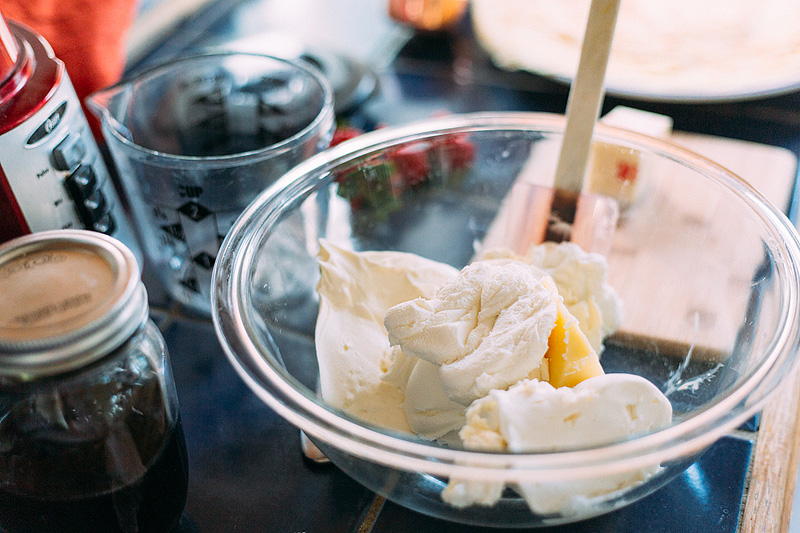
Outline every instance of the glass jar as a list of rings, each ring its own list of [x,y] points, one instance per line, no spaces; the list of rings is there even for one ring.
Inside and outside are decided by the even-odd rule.
[[[28,235],[0,246],[0,465],[0,531],[93,531],[150,532],[169,531],[177,524],[186,501],[188,472],[185,442],[178,414],[177,396],[164,339],[150,319],[146,293],[134,255],[119,241],[98,233],[80,230],[57,230]]]

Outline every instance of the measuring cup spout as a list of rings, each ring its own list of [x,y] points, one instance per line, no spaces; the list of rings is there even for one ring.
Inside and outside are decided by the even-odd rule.
[[[131,91],[130,90],[130,84],[124,83],[99,90],[89,95],[85,101],[88,108],[98,119],[104,127],[126,138],[130,136],[127,128],[123,125],[125,112]]]
[[[105,114],[109,112],[110,103],[114,96],[118,94],[121,90],[116,86],[92,92],[86,99],[86,103],[88,107],[97,118],[102,120]]]

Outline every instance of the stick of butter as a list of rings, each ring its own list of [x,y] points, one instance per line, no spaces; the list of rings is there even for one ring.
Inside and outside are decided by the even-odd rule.
[[[648,169],[645,161],[640,158],[640,154],[637,150],[595,141],[592,148],[584,191],[590,193],[612,197],[618,201],[621,210],[628,208],[641,197],[646,183]],[[671,117],[622,106],[617,106],[600,120],[601,123],[658,138],[668,138],[672,132],[673,121]]]

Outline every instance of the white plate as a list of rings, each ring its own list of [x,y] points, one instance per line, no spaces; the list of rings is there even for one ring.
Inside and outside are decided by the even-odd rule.
[[[680,102],[698,102],[746,99],[778,94],[800,89],[800,0],[622,0],[606,79],[607,93],[641,99]],[[525,70],[569,83],[576,71],[590,0],[472,0],[472,16],[476,37],[500,68]]]

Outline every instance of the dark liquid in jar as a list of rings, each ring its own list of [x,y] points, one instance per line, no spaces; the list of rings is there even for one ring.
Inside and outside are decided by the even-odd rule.
[[[64,425],[71,431],[63,431],[53,426],[52,413],[45,417],[38,415],[43,406],[31,405],[10,413],[0,420],[0,531],[10,533],[168,532],[177,524],[185,505],[188,483],[187,453],[180,419],[173,425],[167,414],[160,387],[156,380],[147,380],[132,387],[124,386],[109,392],[108,387],[119,387],[114,383],[70,397],[59,398],[59,409],[52,411],[64,417],[54,425]],[[99,407],[93,413],[86,406],[95,404]],[[70,417],[73,412],[81,412],[80,416]]]
[[[75,500],[41,500],[0,492],[0,530],[10,533],[25,532],[35,533],[56,532],[62,533],[95,532],[168,532],[176,526],[185,504],[188,484],[187,456],[182,426],[179,422],[161,455],[141,479],[133,484],[104,495],[82,498]]]

